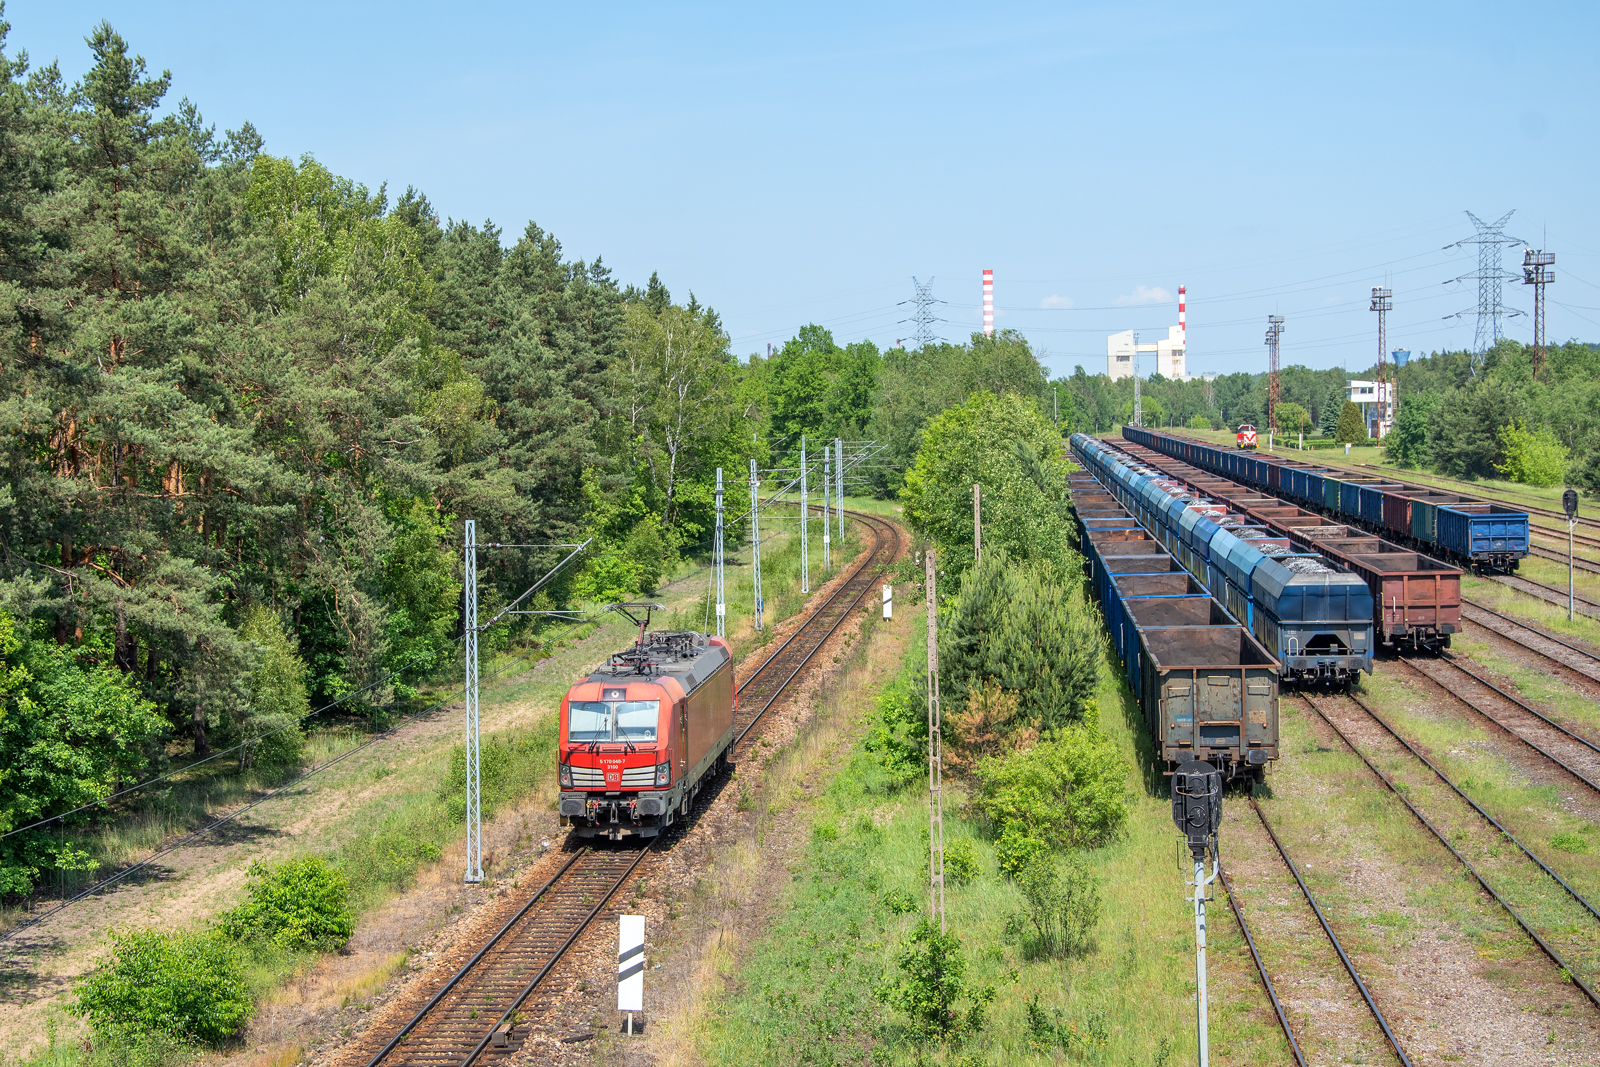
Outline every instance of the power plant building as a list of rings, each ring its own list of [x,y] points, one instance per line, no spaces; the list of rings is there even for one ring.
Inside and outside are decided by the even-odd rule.
[[[1179,320],[1177,325],[1168,328],[1167,337],[1154,343],[1138,343],[1132,330],[1109,335],[1107,341],[1107,375],[1113,381],[1133,375],[1135,355],[1154,354],[1156,358],[1155,367],[1148,371],[1169,379],[1187,380],[1186,361],[1186,287],[1179,286]]]

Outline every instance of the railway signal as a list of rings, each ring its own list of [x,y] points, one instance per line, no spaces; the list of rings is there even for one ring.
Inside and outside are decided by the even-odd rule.
[[[1193,902],[1196,940],[1198,1055],[1199,1067],[1208,1066],[1208,1039],[1206,965],[1206,888],[1216,879],[1218,867],[1216,836],[1220,823],[1222,804],[1222,775],[1207,762],[1195,760],[1181,764],[1173,775],[1171,788],[1173,820],[1190,852],[1192,864],[1192,880],[1186,876],[1186,884],[1194,889],[1193,897],[1185,898]],[[1207,876],[1205,863],[1208,852],[1212,859],[1211,874]]]
[[[1568,520],[1569,540],[1569,621],[1574,620],[1575,591],[1573,570],[1574,562],[1574,552],[1573,548],[1574,532],[1578,514],[1578,493],[1569,487],[1563,492],[1562,505]]]

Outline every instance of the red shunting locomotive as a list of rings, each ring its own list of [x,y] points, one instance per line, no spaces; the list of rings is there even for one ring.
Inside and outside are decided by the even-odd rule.
[[[653,836],[688,812],[693,799],[712,776],[727,769],[734,736],[735,701],[731,655],[723,638],[684,631],[645,631],[643,623],[635,645],[612,656],[606,665],[572,687],[562,701],[559,723],[559,809],[562,825],[573,827],[579,837]]]

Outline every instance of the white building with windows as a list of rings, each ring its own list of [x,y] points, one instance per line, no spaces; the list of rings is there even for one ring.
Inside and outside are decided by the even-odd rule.
[[[1140,368],[1142,375],[1159,374],[1165,378],[1186,380],[1186,343],[1184,335],[1184,325],[1168,327],[1168,337],[1153,343],[1136,343],[1134,331],[1130,330],[1107,336],[1107,375],[1113,381],[1133,375],[1135,355],[1155,354],[1155,362],[1153,367],[1146,361]]]
[[[1142,354],[1154,354],[1156,358],[1155,367],[1139,367],[1141,371],[1171,379],[1189,380],[1186,370],[1186,286],[1178,287],[1178,324],[1167,330],[1167,337],[1152,344],[1137,343],[1134,331],[1130,330],[1108,336],[1107,349],[1107,376],[1114,381],[1134,374],[1136,358]]]
[[[1360,406],[1370,439],[1380,439],[1387,434],[1393,422],[1394,383],[1358,380],[1347,380],[1347,400]]]

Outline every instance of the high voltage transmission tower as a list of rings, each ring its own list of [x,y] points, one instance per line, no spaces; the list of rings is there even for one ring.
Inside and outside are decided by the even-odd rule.
[[[913,275],[915,295],[910,301],[901,301],[900,305],[911,304],[914,308],[912,316],[908,319],[900,322],[910,322],[914,327],[913,341],[918,350],[942,339],[934,333],[934,324],[945,320],[936,316],[933,309],[945,302],[934,297],[931,290],[933,278],[927,283],[922,283]]]
[[[1501,325],[1501,317],[1520,315],[1520,311],[1504,309],[1502,297],[1502,282],[1518,280],[1516,275],[1502,268],[1502,245],[1525,245],[1524,240],[1504,234],[1504,226],[1514,212],[1514,208],[1492,223],[1486,223],[1469,211],[1465,212],[1474,225],[1476,233],[1444,248],[1478,245],[1478,270],[1449,280],[1445,285],[1475,279],[1478,284],[1478,299],[1475,311],[1476,321],[1473,353],[1480,357],[1503,336]],[[1474,309],[1466,309],[1444,318],[1462,318],[1474,313]]]
[[[1276,431],[1276,411],[1281,399],[1280,356],[1280,340],[1284,327],[1284,317],[1270,314],[1265,339],[1268,350],[1269,373],[1267,425],[1270,433]]]
[[[1529,248],[1525,250],[1523,266],[1524,284],[1534,285],[1534,362],[1533,379],[1537,381],[1543,366],[1545,355],[1545,306],[1544,287],[1554,281],[1553,265],[1555,261],[1555,254]]]

